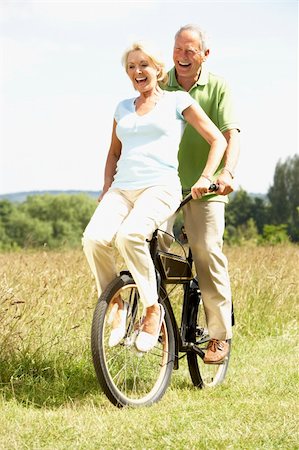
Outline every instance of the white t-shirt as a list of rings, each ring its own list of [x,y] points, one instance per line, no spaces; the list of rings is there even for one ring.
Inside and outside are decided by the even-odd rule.
[[[117,165],[117,170],[111,187],[126,190],[134,190],[156,185],[170,185],[174,187],[180,186],[178,174],[178,161],[177,157],[179,145],[185,124],[182,112],[196,101],[186,92],[178,91],[169,92],[164,90],[163,95],[153,109],[145,115],[139,116],[135,110],[134,98],[124,100],[118,104],[114,116],[117,123],[116,132],[118,138],[122,144],[121,155]]]

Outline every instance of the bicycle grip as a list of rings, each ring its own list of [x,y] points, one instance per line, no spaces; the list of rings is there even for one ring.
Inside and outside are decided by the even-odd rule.
[[[216,192],[219,188],[219,184],[213,183],[212,183],[209,188],[209,192]]]
[[[182,201],[176,212],[177,212],[185,205],[191,200],[192,200],[192,195],[190,192]],[[219,185],[215,183],[212,183],[209,188],[209,192],[215,192],[219,189]]]

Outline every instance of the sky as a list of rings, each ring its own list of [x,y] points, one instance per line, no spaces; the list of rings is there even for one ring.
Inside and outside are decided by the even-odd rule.
[[[121,63],[122,54],[134,40],[146,40],[159,49],[168,70],[172,67],[172,51],[175,33],[184,24],[195,23],[207,31],[210,41],[210,55],[206,64],[210,71],[225,78],[230,86],[241,129],[241,153],[236,173],[236,187],[254,193],[266,193],[272,184],[276,163],[298,152],[298,85],[298,6],[296,0],[271,1],[138,1],[134,2],[122,1],[26,1],[0,0],[0,194],[37,190],[84,190],[100,191],[102,187],[105,162],[110,143],[114,110],[119,101],[136,95]]]

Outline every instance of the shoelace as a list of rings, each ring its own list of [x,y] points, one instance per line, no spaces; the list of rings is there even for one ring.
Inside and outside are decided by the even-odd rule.
[[[208,347],[208,349],[212,351],[212,352],[216,352],[217,350],[217,349],[222,351],[224,347],[223,343],[219,340],[215,339],[211,339],[209,342]]]

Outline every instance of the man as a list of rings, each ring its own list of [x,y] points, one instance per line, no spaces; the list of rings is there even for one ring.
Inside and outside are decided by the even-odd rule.
[[[224,135],[227,141],[227,148],[222,162],[215,173],[202,173],[207,160],[209,149],[209,145],[190,125],[186,125],[179,149],[179,172],[183,190],[188,192],[198,178],[198,174],[202,174],[203,184],[208,181],[217,183],[219,187],[217,194],[197,195],[198,199],[190,202],[184,207],[184,221],[189,243],[191,248],[205,309],[210,339],[204,362],[208,364],[217,364],[224,360],[228,353],[229,349],[228,339],[232,337],[231,316],[232,306],[230,284],[226,258],[222,251],[224,227],[225,203],[227,203],[227,194],[233,191],[233,183],[234,173],[239,154],[239,132],[238,125],[233,114],[230,95],[227,85],[223,79],[208,72],[203,63],[208,59],[209,51],[204,32],[196,26],[186,25],[176,33],[173,53],[174,67],[170,70],[167,90],[185,90],[196,100]]]

